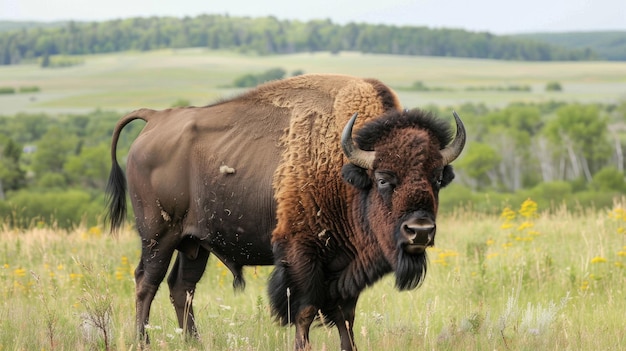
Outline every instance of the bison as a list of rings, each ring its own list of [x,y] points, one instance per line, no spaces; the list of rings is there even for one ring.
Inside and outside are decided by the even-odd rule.
[[[248,265],[275,265],[268,286],[272,314],[283,324],[294,323],[296,328],[295,349],[309,349],[309,328],[317,317],[338,328],[342,350],[354,350],[353,325],[357,300],[361,291],[389,272],[395,272],[397,289],[415,289],[422,281],[427,269],[426,248],[434,244],[439,190],[454,179],[451,162],[459,156],[465,144],[465,129],[455,112],[456,138],[448,123],[420,110],[402,110],[395,93],[380,81],[340,75],[301,75],[264,84],[239,96],[204,107],[191,107],[161,110],[140,109],[124,116],[115,127],[112,139],[112,167],[107,188],[110,224],[114,231],[121,226],[126,214],[126,181],[116,158],[116,146],[121,131],[131,120],[142,119],[147,123],[131,147],[127,158],[126,177],[142,248],[140,261],[135,271],[136,289],[136,321],[138,336],[147,342],[145,331],[151,304],[175,251],[177,256],[167,280],[180,327],[197,334],[191,302],[211,252],[233,272],[235,288],[243,288],[242,267]]]

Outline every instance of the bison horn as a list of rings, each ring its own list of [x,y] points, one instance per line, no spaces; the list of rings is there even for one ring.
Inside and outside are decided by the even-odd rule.
[[[463,149],[466,141],[466,134],[464,126],[460,118],[457,113],[453,110],[453,115],[455,119],[457,128],[455,139],[444,149],[440,151],[443,158],[444,165],[448,165],[452,162],[459,156]]]
[[[351,163],[362,168],[369,169],[373,169],[373,164],[375,157],[375,151],[366,151],[359,148],[355,145],[352,139],[352,132],[353,126],[357,117],[358,113],[355,113],[348,122],[344,128],[342,134],[341,141],[341,145],[344,153],[348,159]]]

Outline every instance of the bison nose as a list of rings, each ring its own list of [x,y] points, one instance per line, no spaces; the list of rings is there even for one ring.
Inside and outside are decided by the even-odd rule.
[[[406,240],[406,244],[410,245],[429,246],[434,245],[434,240],[436,229],[435,222],[429,218],[419,218],[415,219],[411,219],[404,222],[401,227],[402,234]]]

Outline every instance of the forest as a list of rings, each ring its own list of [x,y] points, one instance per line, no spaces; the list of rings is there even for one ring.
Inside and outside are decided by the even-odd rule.
[[[295,21],[278,19],[274,17],[249,18],[224,15],[203,15],[195,17],[176,18],[168,17],[133,18],[90,23],[70,22],[53,26],[40,26],[0,31],[0,65],[9,65],[54,55],[83,55],[133,50],[142,51],[170,48],[202,47],[212,49],[223,49],[261,55],[327,51],[335,53],[350,51],[381,54],[479,58],[509,60],[536,61],[562,61],[603,59],[597,53],[587,47],[566,48],[530,38],[494,35],[486,32],[470,32],[458,29],[433,29],[424,27],[377,25],[363,23],[335,24],[329,20]]]

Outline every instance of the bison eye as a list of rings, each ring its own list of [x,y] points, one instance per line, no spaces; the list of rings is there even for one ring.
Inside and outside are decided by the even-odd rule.
[[[437,176],[436,177],[435,183],[438,189],[442,187],[443,177],[443,172],[439,172]]]
[[[448,185],[453,180],[455,176],[453,171],[452,166],[446,165],[443,169],[437,170],[434,182],[436,187],[440,189]]]
[[[377,171],[375,173],[376,183],[379,190],[379,191],[392,190],[395,188],[396,184],[396,179],[394,175],[387,172]]]

